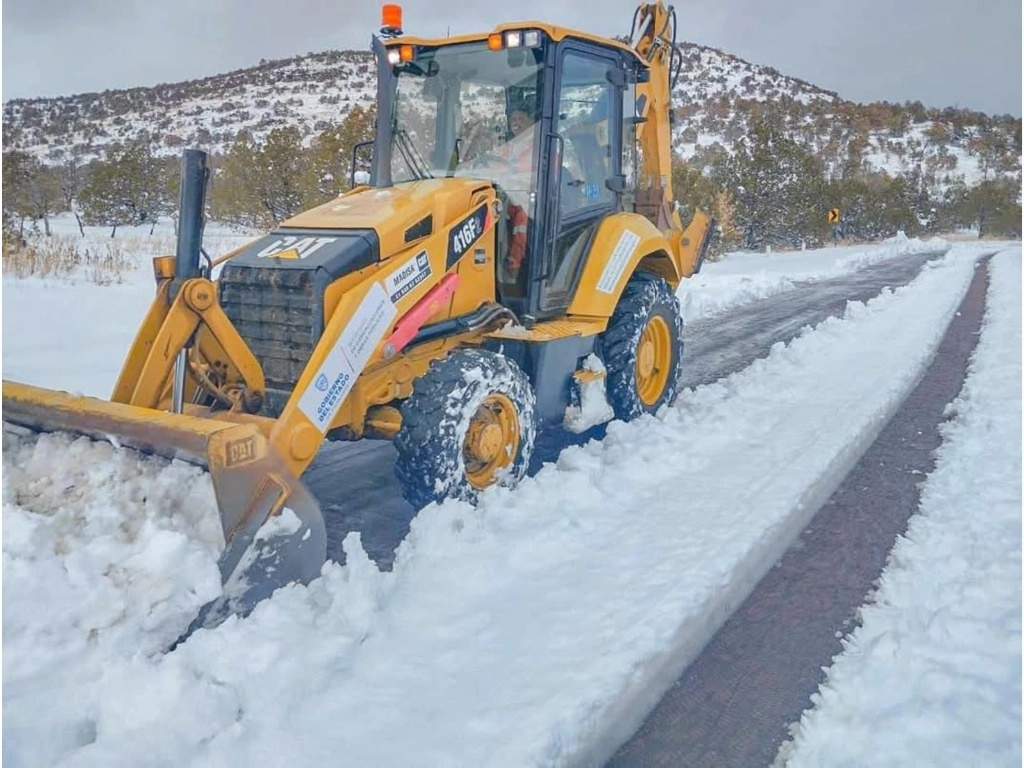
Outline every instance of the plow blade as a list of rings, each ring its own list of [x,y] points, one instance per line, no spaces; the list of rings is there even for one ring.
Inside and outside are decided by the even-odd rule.
[[[254,425],[189,416],[61,392],[3,380],[2,422],[35,432],[68,432],[200,466],[210,471],[226,543],[219,564],[224,591],[218,599],[206,605],[179,641],[201,626],[214,626],[232,613],[244,615],[277,588],[296,581],[307,583],[318,576],[326,559],[326,531],[319,504]]]

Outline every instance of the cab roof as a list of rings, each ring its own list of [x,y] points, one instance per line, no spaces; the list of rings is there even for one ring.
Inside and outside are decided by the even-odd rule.
[[[647,62],[629,45],[617,40],[570,28],[537,21],[519,21],[503,23],[486,32],[478,32],[439,38],[426,38],[405,34],[383,40],[385,46],[390,47],[403,44],[408,44],[429,47],[440,47],[472,42],[485,42],[491,34],[508,31],[537,29],[544,33],[551,39],[557,42],[567,39],[579,39],[629,54],[638,63],[647,66]]]

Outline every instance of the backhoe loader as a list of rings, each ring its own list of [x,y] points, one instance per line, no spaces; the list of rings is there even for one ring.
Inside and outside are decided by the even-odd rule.
[[[31,431],[69,431],[208,468],[219,506],[226,545],[220,563],[224,591],[194,622],[208,627],[232,612],[244,614],[283,583],[315,579],[326,559],[325,527],[319,505],[300,480],[325,440],[391,439],[398,450],[395,471],[413,506],[450,498],[470,501],[492,485],[514,486],[526,473],[538,429],[560,425],[582,386],[602,384],[615,417],[628,421],[674,401],[682,364],[682,318],[674,289],[700,267],[714,222],[699,210],[684,230],[671,190],[670,83],[678,73],[674,11],[660,2],[637,6],[629,43],[538,22],[501,24],[489,32],[429,40],[404,34],[399,6],[385,5],[380,33],[371,37],[377,69],[377,124],[372,145],[354,149],[371,157],[369,179],[328,202],[284,221],[266,235],[213,262],[201,248],[208,170],[206,153],[190,148],[183,153],[177,252],[152,260],[157,288],[108,401],[3,381],[4,425]]]

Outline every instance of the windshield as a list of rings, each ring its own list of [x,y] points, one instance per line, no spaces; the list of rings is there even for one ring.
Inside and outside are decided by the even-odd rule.
[[[488,49],[486,42],[473,42],[432,49],[420,49],[413,60],[394,66],[397,83],[392,126],[391,176],[394,182],[455,176],[493,180],[511,197],[524,204],[533,183],[534,158],[539,140],[537,98],[542,56],[541,48]]]

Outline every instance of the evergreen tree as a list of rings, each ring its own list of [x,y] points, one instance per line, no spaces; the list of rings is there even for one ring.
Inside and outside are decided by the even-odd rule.
[[[902,178],[893,179],[884,173],[870,173],[862,171],[853,177],[835,180],[828,185],[827,197],[842,211],[842,232],[844,237],[865,240],[872,240],[892,236],[901,230],[910,235],[916,234],[919,228],[916,216],[908,200],[908,187]]]
[[[4,229],[12,231],[17,228],[19,237],[23,236],[24,222],[27,216],[29,189],[32,181],[34,160],[28,153],[15,150],[3,151],[2,185],[3,217]]]
[[[725,252],[739,248],[743,242],[743,234],[736,222],[736,206],[729,192],[721,188],[715,195],[711,207],[712,214],[717,223],[718,230],[713,251],[715,257]]]
[[[716,196],[721,187],[694,165],[690,165],[675,155],[672,161],[672,184],[675,197],[681,208],[680,213],[684,226],[691,220],[694,212],[698,209],[710,212],[713,208]]]
[[[351,187],[353,149],[359,144],[373,139],[375,124],[375,108],[365,109],[357,105],[348,112],[340,123],[325,130],[314,139],[310,151],[310,178],[308,182],[311,196],[307,203],[310,208],[337,196]],[[356,170],[369,171],[369,152],[360,152],[356,158]]]
[[[1019,202],[1020,187],[1007,179],[988,179],[968,190],[961,204],[963,218],[969,221],[978,232],[978,237],[997,236],[1020,237],[1022,209]]]
[[[51,232],[49,219],[51,215],[58,213],[61,207],[61,195],[60,178],[57,170],[34,162],[34,173],[28,191],[28,202],[27,215],[34,222],[42,220],[46,236],[50,236]]]
[[[78,196],[85,183],[85,171],[79,155],[73,151],[66,154],[58,167],[62,209],[73,213],[81,233],[84,238],[84,228],[78,203]]]
[[[736,224],[744,232],[744,247],[752,249],[775,245],[794,247],[821,235],[816,216],[824,217],[825,210],[823,169],[820,161],[788,134],[779,115],[770,111],[753,119],[748,134],[738,142],[735,154],[715,169],[715,180],[730,193],[736,204]]]
[[[172,205],[167,192],[166,169],[162,162],[153,155],[148,144],[138,143],[123,149],[112,149],[106,159],[92,164],[88,180],[78,197],[86,224],[112,226],[111,237],[116,236],[117,226],[136,226],[146,223],[154,223],[159,216],[168,212]]]
[[[3,154],[3,205],[5,226],[13,229],[16,221],[20,237],[24,235],[24,221],[43,221],[46,235],[51,235],[49,217],[60,210],[60,182],[55,170],[43,165],[34,157],[24,152],[8,151]]]
[[[247,130],[240,133],[217,174],[212,190],[212,217],[244,226],[269,228],[301,211],[311,196],[311,175],[309,155],[302,149],[300,132],[297,128],[290,126],[272,130],[264,142],[258,143]]]

